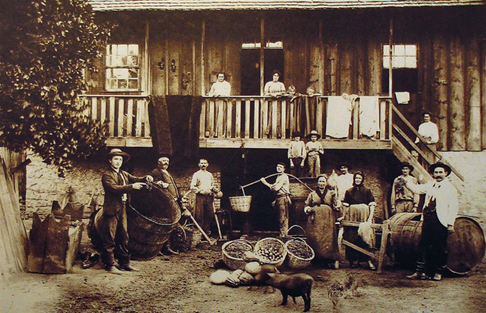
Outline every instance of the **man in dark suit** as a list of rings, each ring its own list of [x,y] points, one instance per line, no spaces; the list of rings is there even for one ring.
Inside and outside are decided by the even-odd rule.
[[[175,200],[180,204],[180,194],[178,188],[174,179],[168,171],[170,160],[168,155],[162,155],[158,160],[157,168],[154,169],[151,174],[157,184],[171,193]]]
[[[144,185],[141,181],[152,182],[153,180],[152,176],[148,175],[144,177],[136,177],[120,169],[122,164],[130,159],[129,155],[120,149],[115,148],[110,151],[109,158],[110,168],[102,175],[102,183],[105,194],[102,217],[103,220],[98,223],[99,227],[98,232],[101,238],[102,244],[102,260],[107,271],[114,274],[123,274],[115,265],[115,255],[117,256],[120,269],[128,271],[138,271],[138,269],[130,265],[130,254],[127,247],[128,243],[127,220],[126,208],[130,201],[129,195],[132,190],[140,190]]]

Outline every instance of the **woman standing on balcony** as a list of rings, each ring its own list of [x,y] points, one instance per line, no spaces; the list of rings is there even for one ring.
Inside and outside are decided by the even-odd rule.
[[[285,85],[281,82],[279,80],[281,74],[278,70],[274,70],[272,74],[273,80],[266,83],[264,89],[264,94],[265,96],[269,96],[276,97],[284,95],[286,91]]]

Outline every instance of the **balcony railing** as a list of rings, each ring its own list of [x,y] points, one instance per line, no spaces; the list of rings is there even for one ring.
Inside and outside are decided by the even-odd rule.
[[[114,96],[100,95],[83,95],[79,98],[89,104],[86,110],[86,114],[94,119],[104,122],[108,122],[108,133],[109,137],[107,141],[107,146],[134,147],[152,147],[152,139],[150,133],[149,112],[148,108],[149,98],[145,96],[131,96],[118,95]]]
[[[356,149],[391,149],[391,99],[387,97],[376,97],[377,103],[372,110],[363,110],[359,97],[350,103],[348,118],[340,115],[336,116],[336,110],[330,107],[330,97],[314,96],[304,96],[296,98],[282,98],[278,99],[267,97],[234,96],[226,98],[218,98],[206,97],[202,105],[200,124],[200,147],[234,147],[244,145],[249,148],[257,148],[286,147],[294,131],[298,131],[304,136],[312,130],[317,130],[326,139],[322,143],[329,148]],[[339,119],[339,123],[349,124],[349,128],[344,129],[347,133],[337,138],[325,136],[327,130],[336,122],[332,119]],[[375,132],[365,134],[361,128],[365,123],[364,119],[373,121]]]

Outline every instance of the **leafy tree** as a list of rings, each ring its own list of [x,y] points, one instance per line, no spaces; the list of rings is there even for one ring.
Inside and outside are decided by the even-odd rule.
[[[31,149],[43,158],[46,163],[57,165],[61,170],[71,167],[74,160],[87,157],[95,153],[105,145],[105,127],[98,122],[92,120],[83,113],[86,108],[77,97],[86,87],[84,76],[85,71],[96,71],[94,60],[99,57],[109,35],[109,27],[98,23],[87,0],[16,0],[5,2],[0,11],[0,90],[0,144],[15,151]]]

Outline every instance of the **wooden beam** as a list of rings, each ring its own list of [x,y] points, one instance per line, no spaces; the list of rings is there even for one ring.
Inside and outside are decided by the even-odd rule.
[[[451,142],[450,151],[464,151],[466,148],[466,129],[464,103],[464,85],[465,81],[464,74],[464,46],[461,38],[453,38],[450,43],[450,58],[451,70],[450,74],[451,79],[450,86],[450,114],[449,118],[451,127],[450,131]]]
[[[290,143],[290,139],[267,139],[245,138],[219,139],[220,138],[200,138],[199,143],[199,148],[240,148],[243,143],[246,149],[280,149],[287,150]],[[355,150],[392,150],[392,141],[371,140],[367,139],[353,140],[346,139],[340,140],[339,139],[333,140],[321,140],[324,149]]]
[[[264,83],[265,85],[264,76],[264,61],[265,63],[264,58],[265,38],[265,21],[263,17],[261,18],[260,29],[260,45],[261,43],[260,50],[260,95],[264,96]]]
[[[389,83],[389,96],[392,97],[393,95],[393,45],[394,25],[394,21],[393,16],[390,16],[389,27]]]

